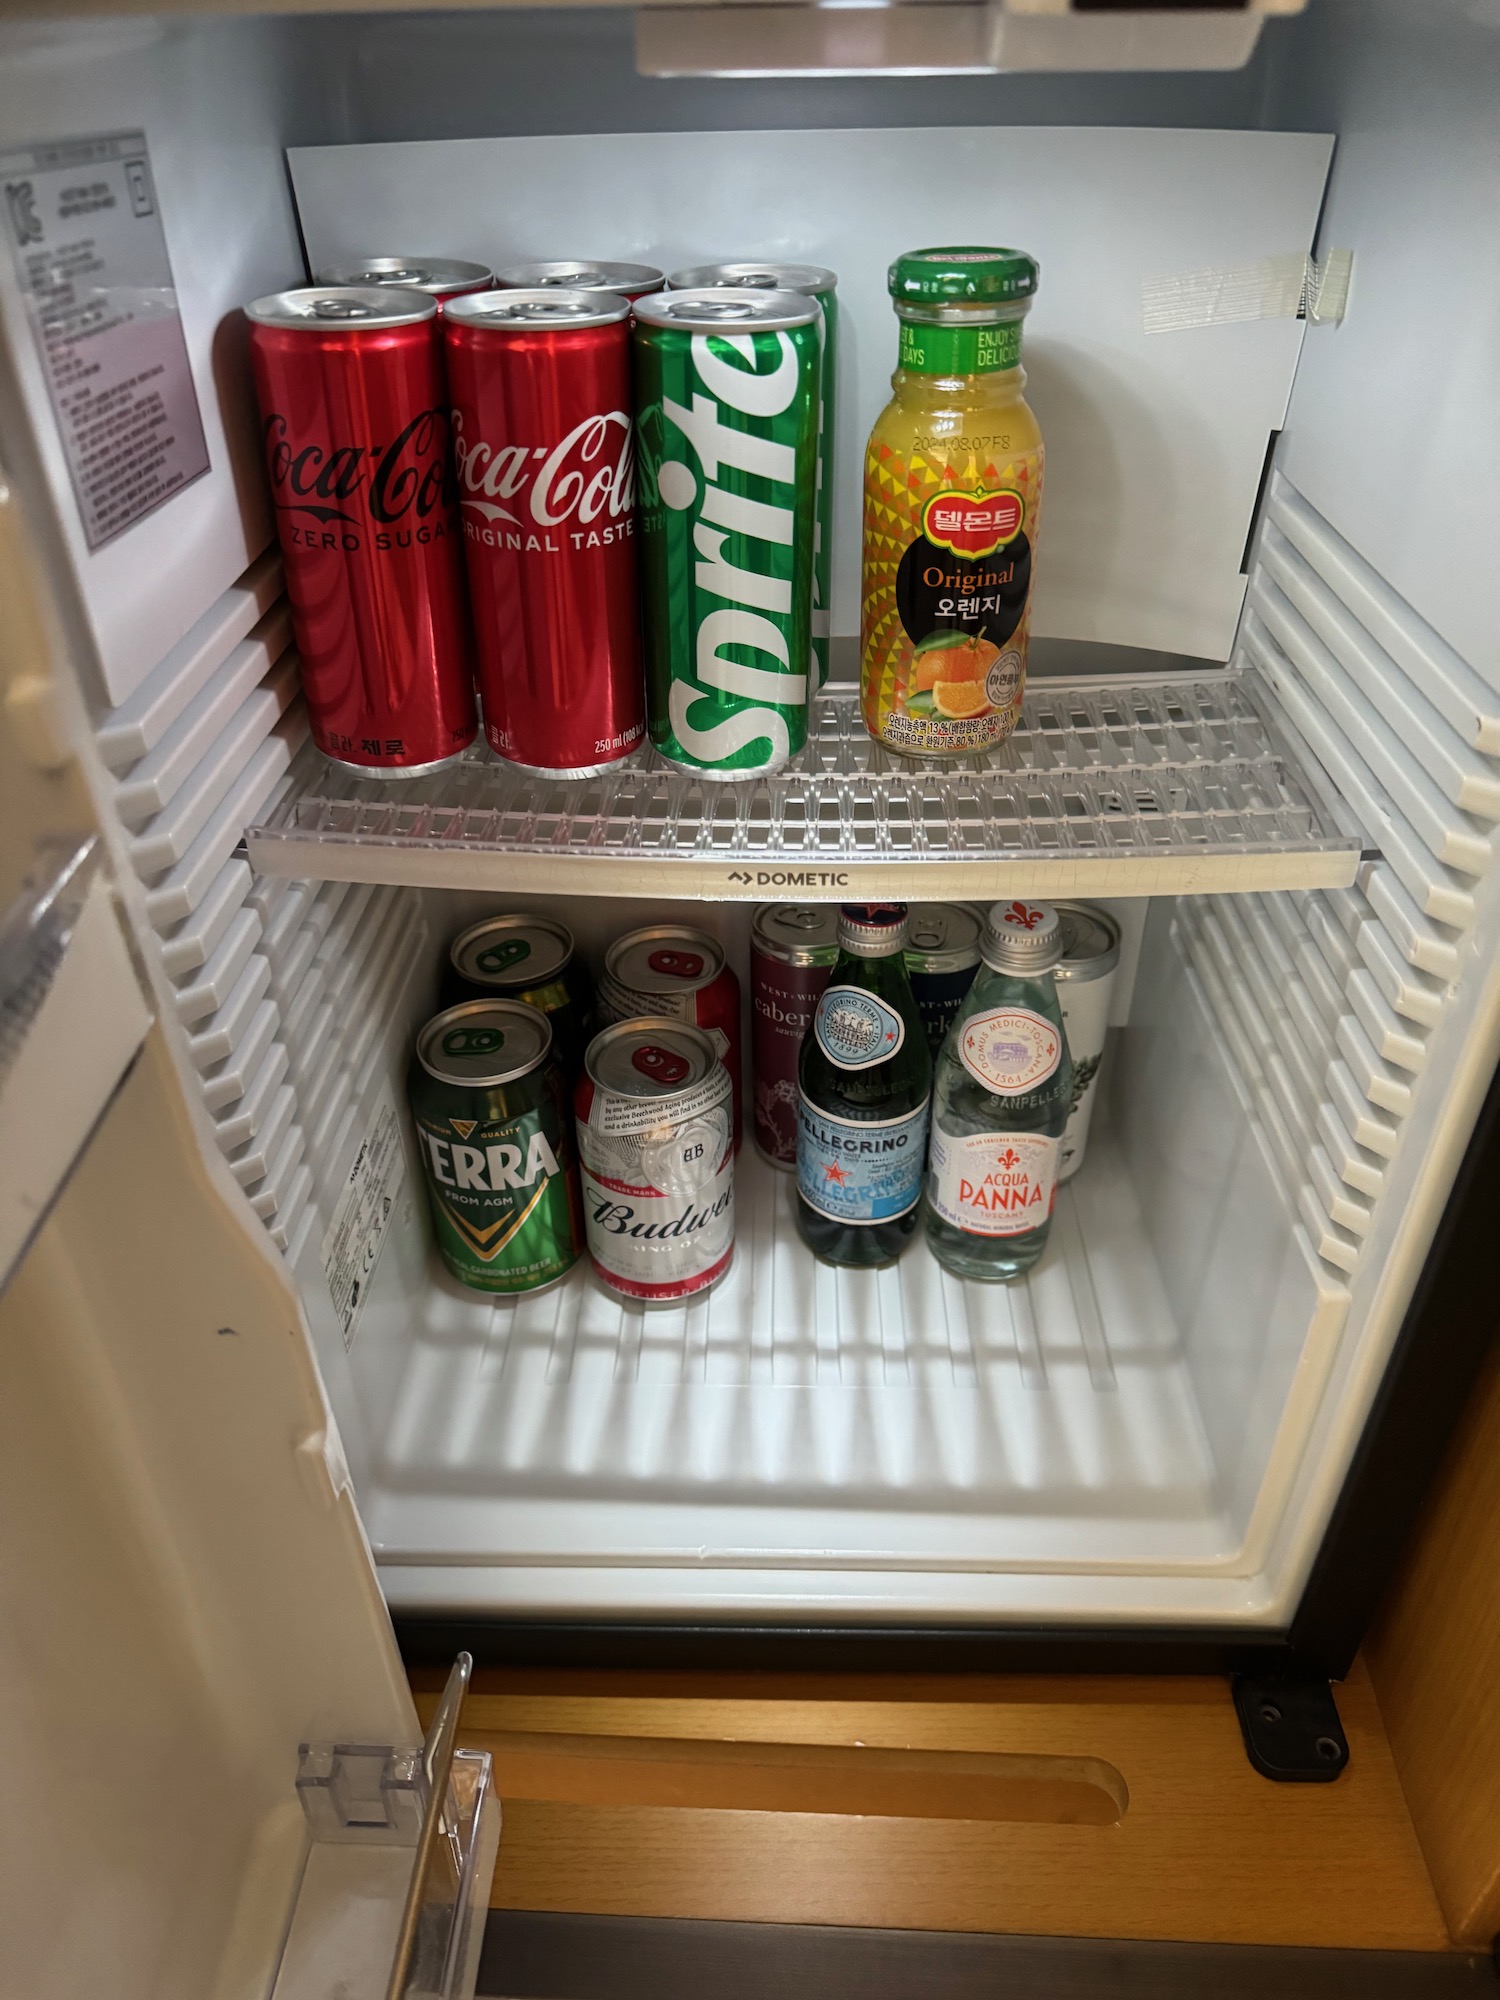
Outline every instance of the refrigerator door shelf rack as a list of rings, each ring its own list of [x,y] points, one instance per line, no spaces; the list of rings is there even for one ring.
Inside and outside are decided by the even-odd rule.
[[[786,891],[825,896],[1153,895],[1349,886],[1361,861],[1362,837],[1334,815],[1330,781],[1311,772],[1264,681],[1254,669],[1031,683],[1014,737],[990,754],[934,768],[894,756],[865,733],[854,688],[833,684],[815,698],[807,748],[774,776],[729,784],[706,781],[641,752],[605,777],[563,782],[521,776],[481,747],[445,773],[393,784],[335,770],[309,745],[296,761],[286,791],[247,833],[250,862],[260,874],[486,890],[752,901]]]

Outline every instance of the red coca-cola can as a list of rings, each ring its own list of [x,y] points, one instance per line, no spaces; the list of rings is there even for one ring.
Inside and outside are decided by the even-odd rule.
[[[249,305],[251,355],[262,421],[264,447],[313,738],[327,757],[366,775],[396,778],[426,774],[461,754],[477,733],[470,637],[450,449],[450,421],[436,306],[412,291],[313,287],[271,295]]]
[[[596,991],[596,1017],[599,1024],[665,1016],[689,1022],[708,1033],[731,1079],[734,1147],[737,1152],[741,1141],[741,1012],[739,983],[719,944],[705,932],[688,926],[658,923],[620,936],[605,952],[605,969]]]
[[[418,290],[441,306],[450,298],[490,289],[495,281],[487,265],[458,259],[378,255],[325,267],[316,274],[316,284],[358,288],[393,287]]]
[[[665,288],[665,274],[655,267],[636,263],[564,259],[523,261],[503,266],[495,273],[495,283],[500,287],[532,289],[555,287],[587,291],[609,291],[632,301]]]
[[[605,771],[643,743],[645,712],[636,587],[629,304],[618,295],[557,289],[492,290],[450,302],[444,321],[454,446],[486,738],[499,755],[532,774],[573,778]]]

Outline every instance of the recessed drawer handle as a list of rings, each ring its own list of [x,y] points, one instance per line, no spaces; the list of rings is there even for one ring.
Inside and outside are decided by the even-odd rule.
[[[1095,1825],[1116,1825],[1128,1807],[1128,1789],[1118,1769],[1100,1758],[767,1742],[482,1731],[473,1740],[493,1754],[501,1801],[536,1800],[606,1806],[640,1806],[927,1819]]]

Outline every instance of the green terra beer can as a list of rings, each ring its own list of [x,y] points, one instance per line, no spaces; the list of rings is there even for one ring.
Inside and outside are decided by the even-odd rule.
[[[654,747],[673,764],[722,779],[751,778],[777,769],[805,746],[810,676],[821,312],[816,299],[783,290],[703,288],[656,294],[636,301],[634,335],[639,481],[640,564],[649,733]]]
[[[552,1028],[554,1049],[570,1086],[582,1071],[592,993],[586,972],[576,954],[571,933],[559,920],[513,912],[488,917],[466,928],[450,942],[440,988],[440,1005],[447,1008],[469,999],[500,998],[525,1001],[548,1016]]]
[[[583,1241],[580,1188],[568,1092],[545,1014],[523,1002],[487,998],[452,1007],[428,1021],[418,1034],[409,1076],[409,1099],[439,1252],[453,1277],[489,1294],[531,1292],[562,1277],[579,1258]]]
[[[794,291],[816,299],[821,307],[821,359],[816,486],[816,514],[811,629],[818,687],[828,681],[828,654],[831,626],[831,566],[838,330],[837,275],[825,267],[796,263],[737,261],[695,266],[675,273],[667,280],[670,289],[723,288]]]

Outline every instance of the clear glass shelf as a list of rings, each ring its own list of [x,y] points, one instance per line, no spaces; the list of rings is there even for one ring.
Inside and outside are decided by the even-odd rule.
[[[251,864],[264,874],[505,891],[759,901],[767,896],[1079,894],[1135,895],[1346,886],[1354,881],[1363,843],[1331,808],[1331,788],[1296,752],[1270,692],[1254,672],[1222,671],[1156,677],[1032,682],[1016,734],[992,753],[934,767],[894,756],[865,732],[854,688],[832,685],[815,699],[808,747],[774,776],[726,785],[677,771],[648,750],[601,778],[566,783],[524,777],[482,749],[428,780],[371,782],[330,766],[309,746],[297,759],[283,795],[246,836]]]

